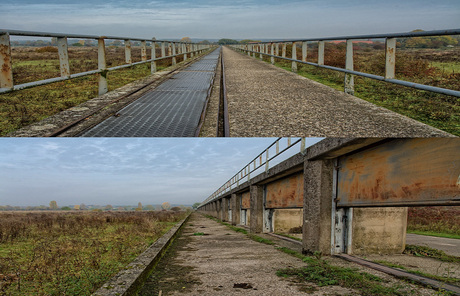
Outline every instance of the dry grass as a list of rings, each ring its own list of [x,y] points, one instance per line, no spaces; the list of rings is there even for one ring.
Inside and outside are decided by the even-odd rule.
[[[136,257],[168,230],[177,222],[185,217],[185,212],[159,211],[147,212],[39,212],[0,212],[0,288],[0,295],[89,295]]]

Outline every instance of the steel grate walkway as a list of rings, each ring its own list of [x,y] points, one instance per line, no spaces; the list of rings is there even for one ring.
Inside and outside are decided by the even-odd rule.
[[[195,135],[200,119],[217,66],[220,52],[219,48],[176,74],[155,89],[119,111],[116,115],[109,118],[79,136],[86,137],[191,137]]]

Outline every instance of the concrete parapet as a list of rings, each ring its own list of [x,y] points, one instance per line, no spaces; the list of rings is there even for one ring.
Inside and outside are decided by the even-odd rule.
[[[189,217],[189,216],[174,226],[164,235],[160,238],[132,262],[106,283],[92,295],[97,296],[130,295],[137,295],[137,292],[148,277],[150,273],[166,251],[168,247],[172,242],[180,229],[185,224]]]

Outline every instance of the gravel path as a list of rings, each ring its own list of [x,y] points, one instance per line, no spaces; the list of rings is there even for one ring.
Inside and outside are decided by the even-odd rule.
[[[311,283],[303,283],[290,278],[285,279],[276,275],[276,271],[283,268],[291,267],[298,268],[306,264],[299,259],[279,251],[275,247],[286,246],[291,243],[262,234],[258,235],[274,241],[275,246],[268,245],[253,241],[246,236],[197,213],[193,213],[180,235],[169,249],[167,254],[159,263],[156,268],[139,293],[140,296],[162,295],[294,295],[359,295],[358,291],[338,286],[319,287]],[[434,295],[436,291],[405,283],[381,272],[373,270],[333,257],[326,258],[331,264],[346,267],[353,267],[381,277],[384,285],[391,286],[397,285],[408,291],[413,290],[416,295]]]
[[[223,52],[226,69],[226,74],[230,123],[230,133],[231,137],[304,136],[353,137],[426,137],[449,136],[449,134],[414,120],[326,86],[285,70],[224,47]]]

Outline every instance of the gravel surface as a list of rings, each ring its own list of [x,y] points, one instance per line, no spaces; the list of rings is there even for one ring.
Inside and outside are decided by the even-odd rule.
[[[326,86],[285,70],[224,47],[223,51],[226,73],[230,123],[230,136],[235,137],[305,136],[348,137],[430,137],[449,136],[449,134],[414,120]]]
[[[298,268],[306,264],[299,259],[276,250],[278,246],[290,247],[291,243],[263,234],[259,235],[275,242],[274,246],[259,243],[252,240],[242,233],[238,233],[220,224],[197,213],[193,213],[181,235],[170,249],[146,283],[139,295],[159,295],[160,291],[164,295],[359,295],[358,291],[338,286],[318,287],[311,283],[300,282],[292,278],[283,278],[276,275],[278,269],[291,267]],[[352,267],[381,277],[384,285],[391,286],[397,285],[407,291],[414,291],[415,295],[436,295],[435,291],[400,281],[384,273],[363,267],[335,257],[327,257],[327,261],[334,265],[346,267]]]

